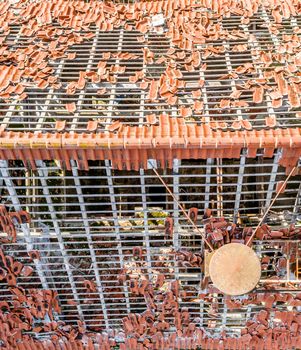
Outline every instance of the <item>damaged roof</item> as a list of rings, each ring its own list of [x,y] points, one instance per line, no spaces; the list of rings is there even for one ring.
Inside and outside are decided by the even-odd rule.
[[[163,135],[168,138],[173,138],[175,132],[164,124],[154,129],[160,119],[178,119],[190,128],[210,128],[212,136],[219,129],[231,134],[241,130],[247,137],[253,137],[252,131],[286,129],[289,135],[299,131],[301,112],[301,80],[300,76],[301,56],[301,6],[299,1],[193,1],[141,1],[129,4],[95,1],[56,0],[40,2],[6,0],[1,3],[0,92],[1,130],[0,143],[6,148],[7,131],[21,132],[17,137],[30,137],[30,133],[60,132],[81,134],[104,133],[108,138],[122,127],[123,131],[137,127],[145,129],[146,133],[160,130],[160,134],[152,134],[154,139]],[[300,148],[300,143],[290,140],[292,148]],[[168,148],[176,148],[176,142],[170,142]],[[158,143],[153,140],[151,149]],[[197,129],[191,133],[197,134]]]
[[[259,253],[262,275],[255,290],[242,296],[230,296],[217,289],[206,276],[206,252],[197,248],[192,249],[183,245],[178,251],[167,247],[159,254],[152,254],[151,275],[147,267],[147,250],[142,244],[124,249],[124,266],[120,266],[117,257],[112,255],[113,245],[107,241],[106,253],[98,252],[98,256],[112,263],[101,276],[101,282],[91,274],[78,274],[74,271],[75,287],[67,288],[65,281],[56,268],[57,283],[44,283],[37,278],[39,267],[45,269],[51,252],[56,246],[49,246],[46,252],[42,245],[36,250],[25,249],[25,242],[13,234],[0,239],[0,279],[2,290],[2,299],[0,303],[0,342],[2,350],[75,349],[89,350],[104,349],[138,350],[157,349],[222,349],[293,349],[300,348],[301,340],[301,298],[298,266],[293,267],[300,255],[300,239],[301,229],[292,224],[277,231],[263,223],[256,234],[257,241],[262,248]],[[213,217],[211,209],[206,208],[203,218],[204,230],[214,249],[230,243],[246,243],[253,233],[252,228],[240,226],[222,217]],[[5,218],[8,226],[31,222],[31,216],[27,211],[7,212],[5,205],[0,205],[1,221]],[[201,285],[185,284],[174,271],[174,265],[181,271],[188,269],[201,272]],[[189,208],[189,215],[196,221],[198,217],[198,208]],[[165,229],[164,235],[174,235],[173,223]],[[131,297],[131,307],[124,309],[123,302]],[[52,265],[59,266],[60,262],[52,260]],[[106,255],[110,248],[112,261]],[[87,270],[80,264],[82,273]],[[68,254],[70,263],[75,261]],[[89,258],[84,260],[90,266]],[[173,220],[169,215],[165,220]],[[199,310],[195,306],[203,304]],[[142,242],[132,241],[138,245]],[[100,293],[103,299],[98,299]]]

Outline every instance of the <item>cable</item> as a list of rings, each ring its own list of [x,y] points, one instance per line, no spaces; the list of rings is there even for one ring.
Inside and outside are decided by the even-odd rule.
[[[155,168],[151,165],[154,172],[169,193],[176,202],[183,213],[187,219],[189,221],[202,237],[205,243],[206,243],[212,253],[214,249],[210,243],[206,238],[205,236],[199,229],[191,219],[183,207],[169,188],[163,179],[159,174]],[[295,166],[291,171],[277,193],[276,194],[257,226],[252,234],[246,244],[247,246],[250,244],[258,229],[261,225],[269,211],[278,197],[281,192],[285,187],[288,181],[293,174],[297,168],[297,166]]]
[[[260,221],[252,234],[246,244],[247,246],[250,244],[258,229],[260,227],[269,211],[278,197],[281,192],[285,187],[289,179],[293,174],[297,168],[297,166],[295,166],[291,171],[284,182],[283,183],[279,190],[276,193],[276,194],[271,203],[264,214],[261,220]]]
[[[202,237],[205,243],[206,243],[212,253],[214,250],[214,249],[210,243],[206,238],[205,236],[195,224],[188,215],[183,207],[172,192],[167,185],[163,179],[159,174],[155,168],[151,165],[152,167],[152,169],[161,182],[177,204],[187,219],[198,232]]]

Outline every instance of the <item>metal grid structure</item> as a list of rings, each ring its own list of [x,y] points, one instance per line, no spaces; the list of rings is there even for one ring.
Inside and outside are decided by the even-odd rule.
[[[90,28],[95,35],[93,39],[71,47],[66,53],[77,53],[75,61],[63,59],[50,62],[50,66],[54,69],[53,75],[62,83],[61,88],[57,90],[51,88],[39,89],[29,89],[27,98],[20,102],[14,101],[9,105],[1,100],[1,123],[7,130],[20,131],[52,131],[56,120],[66,120],[66,131],[85,132],[89,120],[97,120],[100,132],[114,121],[121,120],[126,125],[146,125],[146,115],[153,114],[167,113],[174,116],[180,115],[180,107],[190,107],[194,101],[190,93],[197,87],[200,79],[205,79],[205,84],[202,90],[202,100],[207,121],[221,121],[228,122],[240,119],[252,119],[253,129],[265,128],[265,117],[273,115],[277,116],[277,122],[280,127],[300,127],[300,119],[296,118],[296,109],[290,109],[286,97],[281,108],[272,108],[270,96],[266,94],[261,104],[254,104],[252,98],[253,91],[244,90],[240,99],[247,103],[245,107],[220,108],[220,101],[228,97],[235,89],[249,80],[262,77],[260,52],[277,52],[282,46],[282,35],[292,34],[301,23],[299,16],[284,21],[277,34],[271,34],[268,28],[272,20],[263,8],[257,15],[251,18],[249,25],[239,25],[239,17],[232,16],[221,21],[222,29],[231,32],[240,28],[247,37],[209,42],[199,46],[200,51],[210,47],[222,49],[220,53],[202,60],[200,67],[193,72],[187,72],[184,68],[184,61],[179,60],[179,67],[186,85],[178,94],[178,104],[170,107],[162,98],[153,103],[147,100],[145,91],[141,89],[138,83],[130,83],[128,78],[138,70],[143,70],[147,79],[158,79],[164,71],[162,64],[144,64],[142,49],[146,48],[152,51],[156,57],[160,57],[173,48],[165,34],[152,33],[146,34],[146,41],[142,43],[136,39],[142,34],[137,31],[121,29],[103,33],[95,27]],[[77,80],[80,71],[96,71],[98,62],[102,59],[102,53],[130,53],[138,56],[133,60],[121,60],[111,57],[106,64],[125,67],[125,73],[114,73],[116,83],[87,83],[84,89],[72,95],[66,95],[65,90],[69,82]],[[7,40],[13,43],[15,49],[26,48],[30,40],[19,33],[21,27],[13,26]],[[230,77],[233,71],[246,62],[253,63],[254,72],[244,74],[235,83]],[[201,123],[203,113],[185,119],[190,123]],[[76,103],[76,113],[68,113],[65,108],[65,103]],[[246,45],[245,52],[236,52],[233,48],[238,45]],[[96,92],[105,86],[106,92],[100,96]],[[203,63],[207,66],[206,71],[202,70]]]
[[[200,269],[178,267],[172,252],[182,248],[197,252],[204,248],[200,237],[179,211],[177,204],[173,202],[151,170],[141,170],[135,173],[111,169],[109,162],[91,163],[89,172],[79,171],[74,163],[71,171],[64,171],[54,162],[37,162],[37,171],[28,170],[19,163],[1,161],[1,197],[13,209],[25,208],[31,213],[32,221],[30,229],[24,224],[17,243],[4,246],[6,251],[22,261],[27,261],[26,250],[38,249],[42,257],[37,267],[37,275],[33,278],[20,278],[20,286],[28,288],[38,285],[58,291],[63,313],[58,318],[73,325],[80,318],[92,329],[115,327],[120,326],[121,319],[129,313],[142,311],[145,307],[145,301],[130,294],[127,285],[120,285],[117,278],[123,267],[135,271],[135,263],[132,252],[133,247],[140,246],[145,250],[140,268],[151,277],[164,270],[168,279],[178,278],[190,297],[182,300],[183,306],[188,306],[195,317],[202,315],[203,325],[215,332],[220,330],[220,324],[229,332],[238,332],[251,314],[264,306],[245,307],[240,310],[226,311],[222,295],[216,297],[219,311],[213,318],[208,312],[210,305],[198,299],[199,285],[202,274]],[[285,178],[284,170],[276,164],[278,151],[273,159],[263,159],[259,153],[256,160],[247,158],[242,153],[241,160],[183,161],[174,161],[174,169],[164,171],[163,177],[185,208],[198,207],[201,211],[210,206],[215,215],[222,215],[248,225],[254,225],[271,200],[275,182]],[[268,218],[268,223],[279,227],[291,222],[298,223],[300,218],[300,176],[291,178],[284,194],[280,196]],[[261,257],[268,255],[272,260],[268,270],[264,272],[258,293],[264,291],[265,279],[280,275],[276,270],[277,262],[284,255],[282,245],[291,244],[295,247],[296,257],[300,256],[300,241],[272,242],[264,241],[256,243],[256,250]],[[172,212],[175,222],[174,239],[167,239],[164,233],[164,216]],[[284,281],[296,282],[300,278],[288,264],[286,272],[279,276]],[[88,294],[83,285],[86,278],[96,280],[97,292]],[[164,267],[156,267],[156,263],[162,258],[171,265],[169,271]],[[7,290],[2,289],[1,298],[8,298]],[[222,185],[217,181],[221,175],[223,180]],[[288,286],[285,292],[292,292]]]
[[[200,290],[201,269],[179,267],[172,252],[182,248],[197,252],[205,250],[201,238],[180,212],[177,203],[173,201],[151,169],[151,164],[156,167],[156,161],[151,159],[149,169],[128,172],[114,169],[110,160],[89,162],[89,171],[84,171],[71,159],[71,170],[62,169],[61,162],[36,160],[36,170],[27,169],[21,160],[0,160],[0,193],[2,202],[12,210],[26,209],[32,216],[31,225],[23,224],[19,227],[18,243],[2,245],[7,253],[24,262],[28,260],[27,251],[38,249],[42,259],[31,263],[37,268],[34,277],[19,277],[19,285],[27,288],[38,287],[57,290],[63,313],[55,318],[74,325],[79,318],[92,330],[120,327],[122,318],[132,312],[140,312],[145,309],[145,299],[131,295],[127,283],[121,286],[117,276],[124,267],[136,274],[137,265],[150,278],[162,271],[169,280],[178,279],[188,296],[180,301],[182,306],[187,306],[193,316],[200,317],[202,325],[215,336],[225,330],[230,334],[238,334],[249,318],[262,309],[264,305],[250,306],[229,310],[222,295],[216,293],[213,300],[218,311],[214,316],[210,311],[211,303],[197,298]],[[156,58],[166,54],[174,48],[164,33],[147,33],[143,43],[136,39],[142,34],[136,30],[117,29],[104,33],[94,26],[89,29],[96,35],[90,40],[71,47],[66,53],[76,53],[75,62],[64,59],[49,62],[61,85],[60,89],[46,88],[42,90],[30,86],[26,100],[7,103],[0,99],[0,120],[2,128],[8,131],[52,132],[57,121],[66,121],[65,132],[87,133],[88,120],[98,121],[98,131],[106,131],[108,126],[117,120],[126,125],[139,126],[148,125],[147,115],[167,113],[174,117],[181,116],[181,108],[193,105],[192,91],[198,88],[200,79],[205,81],[202,91],[203,112],[185,118],[186,123],[193,124],[209,123],[213,121],[227,122],[226,130],[232,130],[230,124],[236,120],[251,120],[253,129],[267,129],[265,117],[276,116],[278,129],[300,127],[300,119],[296,118],[299,108],[290,108],[286,95],[280,108],[274,108],[267,92],[261,104],[254,104],[251,90],[244,90],[240,97],[245,106],[220,109],[220,102],[249,80],[263,78],[259,53],[280,51],[283,34],[292,34],[301,23],[300,15],[284,21],[277,34],[271,34],[269,28],[273,17],[262,7],[248,24],[240,24],[240,17],[233,16],[220,20],[221,27],[229,32],[239,28],[246,37],[209,42],[197,48],[204,51],[208,45],[222,50],[219,54],[205,58],[194,72],[187,72],[180,61],[180,68],[186,85],[178,94],[178,103],[172,106],[162,99],[150,103],[139,84],[129,82],[129,77],[141,69],[149,79],[159,79],[164,70],[161,64],[144,64],[142,48],[151,50]],[[248,150],[244,147],[239,159],[178,160],[174,158],[172,168],[159,171],[185,209],[197,207],[201,213],[207,208],[212,208],[214,216],[224,216],[237,223],[249,226],[256,225],[273,198],[276,183],[285,179],[285,169],[278,164],[283,150],[275,148],[273,156],[264,157],[264,149],[258,149],[256,157],[248,158]],[[300,293],[300,241],[283,241],[256,241],[254,247],[260,257],[270,256],[271,262],[263,274],[257,293],[264,293],[267,279],[275,277],[286,283],[281,293]],[[289,179],[285,192],[279,196],[265,222],[276,227],[285,226],[291,223],[300,224],[301,189],[300,174]],[[114,73],[115,83],[86,83],[85,88],[72,95],[66,94],[67,84],[78,79],[79,71],[95,71],[104,53],[134,53],[138,58],[125,61],[110,57],[107,64],[125,67],[125,73]],[[7,39],[15,49],[24,48],[29,44],[29,38],[20,35],[20,27],[13,25]],[[231,79],[231,72],[246,62],[252,63],[254,71],[241,76],[236,80]],[[172,239],[167,239],[164,233],[164,218],[172,213],[175,230]],[[277,263],[283,256],[288,257],[287,246],[295,258],[296,264],[288,264],[285,270],[277,271]],[[88,294],[83,283],[88,278],[94,279],[97,291]],[[143,247],[143,261],[134,261],[132,251],[135,246]],[[4,282],[0,282],[0,300],[7,300],[9,294]],[[70,113],[66,110],[65,104],[76,103],[76,112]],[[237,45],[245,45],[246,49],[241,53],[232,49]],[[170,268],[158,266],[158,261],[164,261]],[[278,310],[286,310],[287,306],[279,303]],[[96,92],[105,87],[106,91],[101,95]]]

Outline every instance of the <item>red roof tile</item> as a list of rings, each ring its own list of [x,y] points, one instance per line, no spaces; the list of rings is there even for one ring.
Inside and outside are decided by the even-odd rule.
[[[56,159],[63,160],[69,168],[69,160],[75,158],[82,168],[88,169],[88,160],[105,159],[111,159],[114,167],[121,169],[139,169],[139,167],[147,168],[147,159],[155,156],[162,160],[161,167],[170,167],[173,158],[184,159],[205,159],[209,157],[239,158],[242,148],[248,148],[248,157],[256,157],[256,149],[264,149],[264,156],[269,156],[277,148],[282,148],[283,152],[280,160],[280,164],[290,169],[295,165],[301,154],[301,132],[299,128],[275,129],[269,123],[270,129],[262,130],[251,130],[250,124],[243,121],[237,121],[239,127],[233,126],[234,131],[224,131],[220,129],[214,129],[207,125],[186,124],[183,118],[171,118],[166,115],[160,115],[159,123],[148,127],[135,127],[123,126],[119,120],[108,127],[109,133],[104,132],[83,134],[73,133],[52,134],[34,133],[19,133],[2,131],[0,135],[0,159],[20,159],[34,167],[34,159]],[[129,156],[129,161],[123,160],[122,154],[124,150],[128,150]],[[42,154],[39,150],[43,150]]]

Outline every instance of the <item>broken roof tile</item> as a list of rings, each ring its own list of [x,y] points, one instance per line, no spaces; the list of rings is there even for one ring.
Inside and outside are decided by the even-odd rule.
[[[122,125],[120,121],[115,121],[117,122],[113,122],[111,125],[110,124],[107,128],[108,131],[112,132],[116,131],[120,129]]]
[[[55,124],[55,130],[57,130],[59,132],[63,131],[64,130],[65,130],[66,125],[66,121],[64,120],[57,120]]]
[[[266,126],[271,127],[269,128],[273,128],[277,125],[277,121],[275,116],[269,116],[265,118]]]
[[[89,122],[88,120],[87,126],[87,130],[91,132],[93,132],[97,130],[98,126],[98,122],[94,120],[90,120]]]
[[[155,80],[152,80],[150,83],[150,88],[147,98],[148,99],[152,101],[156,100],[158,96],[159,82]]]
[[[72,103],[67,103],[65,106],[66,110],[70,113],[74,113],[76,110],[76,105],[73,101]]]
[[[262,103],[264,94],[264,90],[262,86],[256,86],[253,93],[253,102],[257,104]]]

